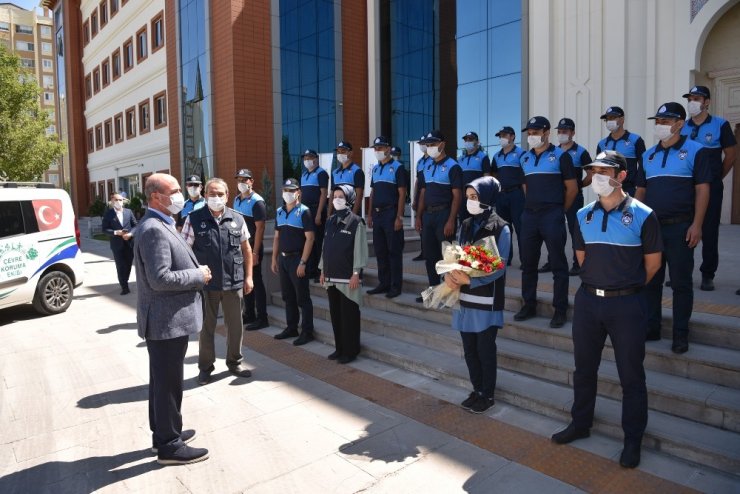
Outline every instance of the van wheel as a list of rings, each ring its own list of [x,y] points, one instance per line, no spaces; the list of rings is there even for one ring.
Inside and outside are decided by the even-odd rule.
[[[58,314],[67,310],[71,303],[73,295],[73,285],[68,275],[60,271],[52,271],[43,276],[38,283],[33,301],[33,306],[35,310],[43,314],[48,315]]]

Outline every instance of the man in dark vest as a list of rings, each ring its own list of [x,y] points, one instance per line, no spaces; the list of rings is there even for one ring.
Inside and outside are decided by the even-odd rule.
[[[200,264],[210,266],[212,279],[204,288],[204,305],[203,326],[199,339],[199,384],[204,385],[210,382],[215,360],[214,336],[219,307],[223,308],[224,321],[227,331],[227,348],[226,363],[230,372],[239,377],[251,377],[251,371],[244,365],[241,349],[243,325],[242,320],[242,292],[249,294],[253,288],[252,271],[252,252],[249,242],[249,232],[241,214],[226,206],[228,199],[228,185],[220,177],[208,180],[205,188],[207,207],[191,212],[185,220],[181,235],[192,248]]]

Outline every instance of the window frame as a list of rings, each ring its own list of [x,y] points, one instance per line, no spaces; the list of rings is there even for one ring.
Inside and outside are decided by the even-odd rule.
[[[154,130],[156,130],[167,126],[168,120],[167,110],[166,89],[160,92],[155,94],[152,99],[153,103],[152,108],[153,106],[154,113],[153,111],[154,117],[153,119],[154,123]],[[160,122],[159,119],[158,102],[160,99],[163,101],[162,119]]]
[[[83,47],[87,46],[89,43],[91,39],[90,32],[90,23],[89,19],[86,19],[83,23],[82,28],[83,26]]]
[[[97,150],[101,150],[104,148],[103,137],[103,127],[101,122],[94,127],[95,131],[95,146],[97,152]]]
[[[124,132],[127,140],[134,139],[137,135],[137,131],[136,106],[131,106],[125,110],[124,115]],[[129,115],[133,115],[133,121],[131,126],[129,126]],[[128,132],[130,128],[133,132]]]
[[[107,24],[109,20],[109,15],[107,3],[107,0],[102,0],[98,7],[100,27],[101,31]]]
[[[101,75],[101,88],[105,88],[110,85],[112,81],[110,73],[110,60],[108,56],[100,63]],[[107,78],[107,83],[106,81]]]
[[[87,131],[87,148],[88,154],[91,154],[95,152],[95,151],[94,128],[88,128]]]
[[[164,11],[162,10],[152,18],[150,23],[151,31],[150,35],[151,39],[151,53],[153,54],[163,48],[165,44],[164,17]],[[161,23],[160,24],[161,38],[161,43],[158,45],[155,44],[156,29],[155,28],[157,22]]]
[[[122,50],[123,72],[124,74],[134,68],[135,56],[135,49],[133,39],[133,37],[129,37],[122,45]],[[131,63],[127,65],[127,57],[128,53],[127,46],[131,46]]]
[[[111,54],[110,58],[111,64],[111,82],[116,81],[123,74],[122,69],[121,48],[117,47]],[[117,56],[118,60],[118,75],[115,74],[115,64],[114,62]]]
[[[92,98],[93,93],[92,78],[91,73],[88,73],[85,77],[85,99],[86,101]]]
[[[101,91],[100,76],[100,68],[101,67],[97,66],[93,69],[92,74],[92,80],[93,94],[96,95]]]
[[[95,39],[93,38],[98,34],[99,30],[98,22],[99,16],[98,18],[97,6],[93,11],[90,16],[91,35],[91,39]]]
[[[120,6],[118,2],[118,0],[110,0],[109,3],[109,17],[112,19],[118,12],[120,8]],[[113,7],[115,4],[115,10]]]
[[[103,129],[105,148],[109,147],[113,145],[114,141],[113,134],[112,117],[104,121],[104,131]]]
[[[125,138],[124,115],[122,111],[113,116],[113,133],[114,143],[118,144],[119,143],[124,142]],[[120,124],[120,137],[116,131],[117,124],[121,123]]]
[[[147,26],[146,24],[138,30],[137,29],[136,36],[136,59],[137,65],[139,64],[148,58],[149,49],[148,44],[148,35]],[[144,39],[144,54],[141,50],[142,46],[141,40]]]
[[[152,121],[151,106],[150,99],[146,99],[138,103],[137,107],[138,125],[139,135],[142,135],[148,133],[152,130]],[[146,108],[146,121],[142,117],[142,111]],[[144,127],[145,122],[147,127]]]

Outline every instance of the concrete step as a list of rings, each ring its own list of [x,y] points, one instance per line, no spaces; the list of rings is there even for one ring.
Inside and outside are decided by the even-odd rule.
[[[738,330],[740,326],[740,318],[730,316],[695,312],[692,316],[690,323],[690,342],[723,348],[740,350],[740,340]],[[404,272],[403,287],[404,292],[413,293],[415,297],[428,287],[428,281],[426,275]],[[548,319],[555,313],[551,304],[552,300],[552,293],[541,291],[537,291],[537,314]],[[523,303],[520,288],[507,285],[505,292],[506,298],[505,309],[514,312],[519,310]],[[672,309],[663,308],[662,336],[669,341],[672,339]],[[377,270],[373,268],[368,268],[363,271],[363,282],[368,289],[376,286],[379,282],[377,276]],[[573,295],[569,295],[568,321],[572,320]],[[571,278],[571,283],[580,284],[580,280],[576,278]],[[430,311],[423,311],[429,317],[434,317]]]
[[[740,432],[740,390],[659,372],[647,369],[646,373],[649,397],[649,406],[653,409],[723,429]],[[417,318],[409,313],[404,315],[366,306],[362,308],[361,318],[363,332],[413,344],[463,358],[463,351],[458,332],[451,330],[450,325],[427,321],[420,324]],[[569,386],[573,381],[573,356],[571,351],[565,351],[509,339],[500,336],[497,340],[498,352],[498,366],[519,373]],[[604,359],[599,374],[599,391],[601,395],[620,400],[622,393],[615,362]],[[330,320],[328,299],[314,295],[314,319]],[[273,294],[273,304],[284,307],[279,295]]]
[[[652,449],[734,475],[740,475],[740,434],[723,430],[657,411],[651,410],[649,414],[649,422],[643,445]],[[462,358],[446,352],[366,332],[362,336],[363,356],[377,360],[458,386],[469,388],[466,366]],[[499,369],[496,399],[533,412],[567,422],[572,398],[572,390],[569,386],[546,381],[504,369]],[[594,429],[604,434],[621,440],[621,402],[601,396],[597,400]],[[329,321],[315,318],[315,333],[318,340],[333,345],[333,335]],[[272,311],[270,318],[272,325],[279,328],[286,326],[284,311]]]

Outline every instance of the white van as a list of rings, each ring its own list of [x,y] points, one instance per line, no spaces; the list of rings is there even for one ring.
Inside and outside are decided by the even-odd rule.
[[[45,315],[57,314],[66,311],[72,301],[74,288],[83,283],[84,265],[80,248],[80,233],[69,196],[65,191],[47,183],[0,182],[0,308],[32,303],[35,310]]]

